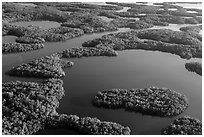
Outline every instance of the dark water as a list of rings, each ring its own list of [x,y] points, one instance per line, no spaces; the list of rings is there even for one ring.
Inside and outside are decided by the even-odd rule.
[[[188,97],[191,106],[181,115],[188,115],[196,117],[201,120],[202,99],[201,94],[202,81],[201,76],[188,72],[183,65],[188,61],[180,59],[178,56],[166,53],[138,50],[131,50],[129,51],[125,51],[119,52],[119,57],[97,57],[78,59],[72,59],[75,63],[74,67],[70,69],[65,69],[67,76],[63,79],[66,92],[66,96],[61,100],[61,104],[58,110],[61,113],[76,114],[80,116],[88,116],[97,117],[102,120],[114,121],[130,127],[132,130],[132,134],[160,134],[160,130],[171,122],[171,121],[177,117],[169,118],[154,117],[146,115],[141,115],[140,113],[126,112],[122,109],[116,110],[97,108],[92,106],[91,100],[98,91],[113,88],[124,88],[128,89],[133,88],[144,88],[152,86],[166,87],[180,92],[184,94]]]
[[[21,64],[23,62],[28,62],[36,58],[42,57],[48,55],[65,50],[66,49],[73,47],[80,47],[82,43],[88,40],[93,40],[91,39],[99,38],[103,35],[105,35],[111,33],[115,33],[128,31],[131,29],[127,28],[121,28],[117,31],[111,32],[97,33],[85,35],[68,40],[69,41],[57,42],[45,43],[45,47],[43,49],[31,51],[19,53],[5,54],[2,55],[2,67],[7,66],[9,67],[18,65],[16,64]],[[15,42],[16,37],[14,36],[5,36],[2,38],[2,42],[9,42],[10,39],[10,42]],[[13,64],[14,62],[15,64]]]
[[[34,135],[79,135],[79,133],[75,131],[67,129],[44,129],[46,130],[41,130]]]
[[[66,77],[63,78],[65,91],[65,96],[60,102],[60,106],[58,110],[59,113],[74,114],[82,117],[87,116],[95,117],[105,121],[114,121],[131,128],[133,134],[160,134],[161,129],[165,127],[173,121],[177,117],[169,118],[164,118],[139,114],[141,113],[127,112],[123,109],[107,109],[94,107],[91,103],[91,100],[98,91],[113,88],[124,88],[128,89],[133,88],[144,88],[152,86],[166,87],[180,92],[184,94],[188,97],[190,105],[186,111],[178,116],[189,115],[202,120],[202,77],[196,74],[189,72],[185,69],[184,65],[187,60],[184,60],[175,55],[160,52],[137,50],[129,50],[127,51],[121,51],[117,57],[94,57],[78,59],[71,59],[75,64],[73,68],[65,69]],[[199,59],[192,59],[191,61],[202,61]],[[56,133],[52,130],[46,130],[48,133],[52,132]],[[47,134],[45,132],[39,132],[39,134]],[[60,134],[65,134],[65,131]]]
[[[175,90],[184,94],[188,97],[190,106],[185,112],[179,116],[188,115],[202,120],[202,77],[194,73],[187,71],[184,66],[186,62],[195,61],[201,62],[201,59],[194,59],[188,60],[182,59],[178,56],[167,53],[153,51],[135,50],[127,50],[125,51],[120,51],[118,57],[93,57],[77,59],[69,59],[76,64],[71,68],[65,69],[66,75],[63,79],[64,83],[64,87],[66,91],[65,96],[60,102],[60,106],[58,109],[58,113],[75,114],[81,117],[87,116],[96,117],[104,121],[110,121],[117,122],[125,126],[129,126],[132,130],[132,134],[160,134],[161,129],[170,124],[176,117],[170,118],[153,117],[148,115],[143,115],[139,113],[129,112],[124,111],[124,109],[106,109],[94,107],[91,103],[91,100],[98,91],[113,88],[124,88],[128,89],[133,88],[144,88],[153,86],[166,87]],[[42,79],[10,77],[4,73],[13,67],[32,60],[41,57],[73,47],[79,47],[85,41],[100,37],[111,32],[107,32],[105,33],[101,33],[86,35],[77,38],[71,39],[65,42],[47,43],[45,44],[45,48],[40,50],[28,52],[2,55],[2,81],[5,82],[13,80],[32,81],[40,82]],[[52,130],[46,130],[39,131],[37,134],[78,134],[76,132],[62,129]],[[16,38],[5,36],[7,37],[3,37],[3,42],[10,40],[12,41]],[[125,31],[130,30],[125,28],[118,31]]]

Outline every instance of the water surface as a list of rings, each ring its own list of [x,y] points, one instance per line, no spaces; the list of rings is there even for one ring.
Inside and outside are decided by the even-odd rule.
[[[179,56],[161,52],[138,50],[128,50],[126,51],[121,51],[117,57],[94,57],[78,59],[71,59],[75,64],[73,68],[69,69],[65,69],[67,76],[63,78],[66,95],[60,102],[60,106],[57,112],[71,114],[76,114],[82,117],[85,116],[97,117],[102,120],[113,121],[118,122],[123,125],[129,126],[132,130],[132,134],[160,134],[161,129],[171,123],[176,117],[170,118],[153,117],[148,115],[143,115],[139,113],[127,112],[122,109],[106,109],[94,107],[91,103],[91,99],[96,95],[98,91],[114,88],[123,88],[127,89],[136,88],[144,88],[153,86],[166,87],[180,92],[184,94],[188,97],[191,106],[183,113],[179,116],[188,115],[202,119],[202,115],[201,111],[202,107],[202,77],[192,72],[188,72],[185,68],[185,63],[190,61],[180,58]],[[192,60],[201,62],[201,59],[194,59]]]
[[[16,53],[4,54],[2,54],[2,74],[3,72],[2,81],[4,82],[13,80],[17,80],[20,78],[18,77],[10,77],[6,75],[4,75],[4,73],[14,67],[23,63],[26,63],[38,58],[58,52],[60,52],[66,49],[74,47],[79,47],[81,46],[83,42],[97,38],[99,38],[102,36],[110,33],[125,32],[131,30],[128,28],[119,28],[119,30],[118,31],[106,32],[102,33],[86,34],[80,37],[77,37],[66,41],[56,42],[52,42],[44,43],[45,47],[42,49],[32,51]],[[11,38],[12,42],[15,37],[11,36],[5,36],[2,38],[2,42],[9,42],[9,38]],[[30,80],[29,78],[28,80]]]

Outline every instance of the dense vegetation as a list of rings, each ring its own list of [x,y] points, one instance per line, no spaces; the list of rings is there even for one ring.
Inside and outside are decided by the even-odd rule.
[[[84,31],[80,29],[76,28],[62,27],[52,28],[44,30],[34,26],[29,26],[27,27],[14,25],[6,23],[3,23],[2,28],[3,26],[2,30],[3,36],[8,35],[13,35],[18,37],[16,40],[17,43],[3,43],[2,46],[2,53],[24,52],[27,51],[39,49],[44,47],[44,44],[41,44],[47,42],[52,42],[63,41],[76,37],[80,36],[84,34]]]
[[[167,135],[202,135],[202,122],[195,118],[187,116],[185,116],[175,119],[173,123],[166,128],[162,130],[162,134]]]
[[[187,63],[186,62],[185,67],[188,71],[195,72],[199,75],[202,75],[202,64],[198,62],[189,62],[191,63]]]
[[[35,133],[43,127],[43,124],[48,115],[52,115],[56,112],[56,108],[59,106],[59,99],[61,99],[64,94],[64,90],[62,86],[63,83],[62,80],[56,79],[49,79],[40,84],[39,83],[29,82],[19,82],[21,81],[3,83],[2,86],[2,134],[5,135],[26,135]]]
[[[62,24],[60,25],[62,26],[75,28],[79,28],[83,30],[86,33],[92,33],[108,31],[113,31],[118,29],[114,26],[104,21],[99,17],[93,14],[87,13],[82,13],[78,12],[80,13],[75,13],[71,14],[69,19],[65,22]]]
[[[86,135],[88,134],[89,135],[130,135],[131,130],[130,129],[129,127],[125,127],[117,123],[104,121],[100,121],[99,119],[95,118],[87,117],[83,117],[81,118],[75,115],[71,115],[61,114],[62,115],[57,115],[49,117],[46,122],[46,127],[49,128],[54,129],[59,128],[68,129],[72,129]]]
[[[197,25],[199,26],[191,26],[181,27],[180,30],[186,32],[190,32],[199,33],[202,28],[202,25]]]
[[[47,42],[52,42],[68,40],[69,39],[80,36],[84,34],[83,30],[76,28],[63,27],[51,28],[44,30],[37,27],[32,26],[26,27],[14,25],[9,24],[5,23],[4,25],[3,23],[3,35],[13,35],[18,37],[20,38],[17,38],[16,42],[23,43],[42,43],[46,41]]]
[[[63,68],[70,67],[72,67],[74,63],[66,60],[61,59],[59,55],[58,54],[54,54],[49,56],[48,56],[37,59],[28,63],[25,63],[16,67],[12,68],[8,73],[10,75],[15,76],[32,77],[50,78],[60,78],[64,76],[65,76],[65,71],[64,73]]]
[[[202,42],[199,40],[185,33],[181,32],[174,31],[167,29],[150,29],[152,30],[148,30],[140,31],[137,33],[136,34],[137,37],[141,39],[149,39],[159,41],[175,44],[191,45],[195,45],[199,47],[200,46],[202,45]]]
[[[86,42],[82,44],[82,46],[87,47],[94,47],[98,45],[102,45],[113,48],[114,50],[135,49],[153,50],[154,51],[156,50],[169,53],[176,54],[183,58],[187,58],[188,59],[192,57],[196,57],[201,58],[202,56],[202,43],[198,38],[194,37],[187,33],[169,30],[167,29],[151,29],[149,30],[145,30],[126,32],[111,34],[105,35],[100,38],[89,41]]]
[[[119,54],[111,48],[107,47],[99,46],[92,48],[83,47],[77,48],[71,48],[63,51],[62,53],[62,57],[67,58],[73,58],[78,57],[78,58],[82,57],[97,56],[116,56]]]
[[[59,53],[54,54],[49,56],[43,57],[39,59],[35,59],[35,60],[28,63],[25,63],[16,67],[12,68],[8,73],[10,75],[15,76],[32,77],[51,78],[60,78],[65,76],[65,73],[62,68],[71,67],[75,64],[74,63],[64,59],[62,58],[76,58],[94,56],[116,56],[119,54],[111,48],[107,47],[99,46],[92,48],[91,48],[82,47],[78,48],[73,48],[65,50]]]
[[[87,117],[81,118],[75,115],[68,115],[64,114],[60,115],[56,112],[56,108],[59,107],[59,100],[64,96],[63,81],[59,79],[49,79],[41,83],[27,82],[19,82],[21,81],[3,83],[2,86],[2,135],[28,135],[33,134],[42,129],[47,128],[65,128],[75,130],[84,134],[111,134],[113,135],[130,134],[130,130],[129,127],[125,127],[117,123],[111,122],[101,121],[96,118]]]
[[[121,28],[128,27],[126,28],[137,29],[142,29],[149,28],[153,27],[153,25],[144,21],[138,20],[139,21],[132,19],[124,19],[118,18],[120,19],[115,19],[110,22],[112,24],[117,27]]]
[[[14,43],[3,43],[2,46],[2,53],[10,53],[19,52],[23,52],[28,51],[35,50],[39,49],[44,48],[44,44],[28,44]]]
[[[162,88],[152,87],[151,88],[139,89],[132,89],[128,90],[124,89],[113,89],[101,91],[95,96],[93,100],[93,104],[99,107],[114,108],[123,108],[127,110],[144,113],[145,114],[160,116],[173,116],[178,115],[184,111],[188,106],[188,102],[186,97],[180,93],[177,92],[166,88]]]

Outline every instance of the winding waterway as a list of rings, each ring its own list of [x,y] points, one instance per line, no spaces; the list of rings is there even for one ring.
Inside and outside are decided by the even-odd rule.
[[[65,95],[61,101],[58,109],[58,113],[75,114],[81,117],[89,116],[99,118],[100,120],[117,122],[125,126],[129,126],[131,128],[132,134],[160,134],[161,129],[167,126],[178,117],[166,118],[157,117],[155,116],[143,115],[139,113],[132,112],[128,112],[123,109],[107,109],[94,107],[91,103],[91,100],[98,91],[113,88],[123,88],[127,89],[136,88],[144,88],[154,86],[170,88],[186,95],[189,100],[190,107],[179,116],[188,115],[202,120],[202,77],[195,73],[189,72],[185,69],[185,62],[195,61],[202,62],[202,59],[193,59],[189,60],[183,59],[176,55],[155,51],[133,50],[127,50],[123,51],[118,51],[119,55],[116,57],[86,57],[78,59],[68,59],[74,62],[74,66],[72,68],[64,69],[66,76],[62,80],[64,81]],[[129,31],[130,29],[126,28],[122,28],[114,32],[109,32],[90,34],[79,37],[62,42],[45,43],[45,48],[39,50],[27,52],[11,54],[2,54],[2,81],[5,82],[18,80],[23,81],[33,81],[40,82],[44,79],[25,78],[19,77],[11,77],[4,74],[14,66],[29,62],[34,59],[38,58],[73,47],[79,47],[85,41],[94,39],[106,34]],[[61,129],[51,130],[44,129],[36,134],[79,134],[73,131]],[[14,42],[16,37],[12,36],[3,36],[3,42]],[[36,25],[49,27],[49,22],[42,22]],[[176,30],[181,26],[177,25],[170,25],[169,28],[173,28]],[[26,23],[22,25],[27,25],[31,23]]]

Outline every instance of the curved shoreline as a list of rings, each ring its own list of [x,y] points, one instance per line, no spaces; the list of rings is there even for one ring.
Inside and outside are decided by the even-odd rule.
[[[126,110],[144,113],[145,114],[165,117],[169,117],[178,115],[182,113],[188,106],[188,101],[185,95],[183,95],[180,93],[166,88],[162,88],[152,87],[151,88],[139,89],[132,89],[128,90],[124,89],[113,89],[101,91],[96,95],[92,101],[93,105],[98,106],[96,107],[115,108],[123,108]]]
[[[182,116],[184,117],[180,117],[174,120],[173,123],[172,123],[167,127],[165,128],[160,132],[164,135],[202,135],[202,122],[195,118],[187,116]]]
[[[114,122],[100,121],[100,120],[96,118],[86,117],[81,117],[81,118],[75,115],[71,115],[61,114],[60,115],[52,116],[47,119],[46,126],[47,128],[56,129],[56,128],[71,129],[77,131],[80,133],[87,135],[130,135],[131,130],[130,129],[129,127],[125,127],[119,124]]]
[[[67,67],[71,67],[75,64],[74,63],[67,60],[65,60],[61,59],[60,55],[56,54],[54,54],[52,55],[43,57],[39,59],[34,60],[28,63],[25,63],[16,67],[12,68],[7,74],[13,76],[33,77],[50,78],[60,78],[64,76],[65,76],[65,71],[64,73],[63,68]]]
[[[49,56],[41,57],[43,58],[36,59],[28,63],[25,63],[16,67],[13,67],[9,72],[8,70],[7,74],[12,76],[31,77],[52,78],[61,78],[65,76],[65,71],[64,73],[63,68],[71,67],[75,64],[74,63],[63,58],[78,58],[82,57],[99,56],[109,56],[109,57],[118,55],[118,53],[111,48],[102,46],[97,46],[99,47],[90,48],[82,47],[78,48],[74,48],[68,49],[58,53],[53,54]]]
[[[3,117],[2,122],[3,127],[2,128],[2,135],[28,135],[33,134],[42,129],[46,127],[49,128],[66,128],[74,130],[86,134],[102,134],[100,135],[108,134],[117,135],[124,134],[129,135],[131,131],[129,127],[125,127],[117,123],[111,122],[101,121],[96,118],[87,117],[81,118],[75,115],[69,115],[63,114],[59,115],[56,111],[56,108],[59,107],[59,101],[64,95],[63,81],[59,79],[49,79],[39,84],[34,82],[22,82],[18,81],[14,82],[13,81],[2,84],[2,96],[3,100],[2,107],[2,113]]]
[[[189,62],[191,63],[186,63],[185,66],[185,68],[189,71],[197,73],[198,75],[202,76],[202,63],[196,62]]]
[[[162,29],[156,30],[157,29],[153,29],[149,30],[124,32],[112,34],[105,35],[100,38],[99,38],[92,40],[87,41],[82,44],[83,47],[94,47],[98,45],[101,45],[109,47],[114,49],[115,50],[135,49],[139,49],[150,50],[155,51],[155,50],[174,54],[178,55],[182,58],[184,58],[189,59],[193,57],[202,58],[202,45],[200,40],[187,34],[183,32],[178,32],[166,29]],[[183,38],[187,38],[186,40]],[[166,35],[161,35],[164,34]]]

